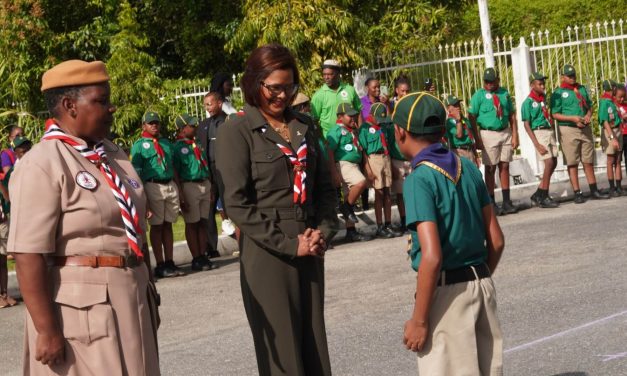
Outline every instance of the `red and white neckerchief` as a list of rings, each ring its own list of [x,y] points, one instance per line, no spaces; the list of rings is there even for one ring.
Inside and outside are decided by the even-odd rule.
[[[208,162],[203,156],[202,150],[200,148],[195,142],[194,140],[191,140],[187,138],[180,137],[178,140],[186,144],[191,146],[197,161],[201,162],[201,168],[208,170]]]
[[[496,90],[494,91],[489,91],[488,89],[488,93],[490,93],[493,103],[494,107],[496,111],[497,115],[498,118],[501,119],[503,115],[503,110],[501,105],[499,96],[497,95]]]
[[[371,126],[375,131],[377,133],[380,135],[381,142],[384,150],[384,155],[389,155],[389,151],[388,147],[387,140],[380,125],[376,122],[375,118],[371,115],[367,115],[369,116],[365,119]]]
[[[48,119],[46,122],[46,131],[41,141],[52,140],[59,140],[71,146],[85,158],[97,166],[107,182],[118,205],[120,210],[129,246],[131,250],[139,259],[143,259],[143,254],[139,246],[138,237],[142,232],[139,222],[139,217],[134,204],[126,188],[112,167],[109,165],[103,143],[101,142],[95,145],[94,149],[91,149],[68,136],[56,123],[54,119]]]
[[[552,119],[548,109],[546,106],[545,97],[546,96],[538,94],[532,90],[529,95],[529,99],[530,98],[534,101],[540,104],[543,114],[546,120],[549,124],[549,126],[552,122]]]
[[[340,123],[339,125],[342,130],[349,133],[351,135],[352,139],[352,143],[356,150],[361,151],[362,149],[361,145],[359,143],[358,139],[355,135],[353,131],[348,127]]]
[[[145,131],[143,132],[142,133],[142,137],[145,138],[151,139],[153,143],[157,156],[158,163],[164,170],[164,172],[167,168],[167,165],[165,161],[165,154],[159,142],[158,138],[155,137],[149,133]]]
[[[294,153],[291,148],[278,143],[276,144],[283,153],[290,161],[293,167],[294,173],[294,184],[293,188],[294,194],[294,203],[304,204],[306,201],[306,187],[305,183],[306,177],[307,155],[307,147],[306,138],[303,138],[299,147],[298,147],[296,155]]]
[[[579,105],[583,112],[587,112],[588,108],[587,102],[579,90],[580,86],[578,83],[572,85],[565,83],[560,84],[560,88],[574,91],[577,99],[578,99]]]

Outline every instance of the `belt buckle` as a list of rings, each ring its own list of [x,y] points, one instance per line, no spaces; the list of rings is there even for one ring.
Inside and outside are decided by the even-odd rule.
[[[296,205],[294,209],[295,213],[295,219],[300,221],[304,221],[306,218],[305,212],[302,206],[298,205],[297,207]]]
[[[98,256],[87,256],[89,261],[89,266],[92,268],[98,268],[99,264],[98,261]]]
[[[134,268],[138,266],[140,262],[138,256],[133,253],[130,254],[124,258],[124,267],[133,268]]]

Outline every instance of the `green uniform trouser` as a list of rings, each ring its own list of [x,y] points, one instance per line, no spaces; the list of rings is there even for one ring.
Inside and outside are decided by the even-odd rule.
[[[241,285],[244,305],[252,332],[260,376],[272,375],[307,376],[331,375],[323,311],[324,299],[324,260],[313,257],[301,257],[291,260],[260,249],[252,244],[251,240],[243,236],[240,255],[241,277]]]

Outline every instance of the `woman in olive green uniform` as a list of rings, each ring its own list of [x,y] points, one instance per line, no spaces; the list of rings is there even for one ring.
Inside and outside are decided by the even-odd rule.
[[[260,375],[331,375],[323,313],[324,297],[324,268],[323,257],[327,243],[337,230],[336,195],[310,119],[288,108],[298,89],[299,76],[294,59],[285,47],[274,44],[257,48],[249,57],[241,84],[246,102],[243,116],[233,119],[228,126],[219,128],[216,161],[220,181],[223,181],[224,202],[227,213],[241,230],[240,245],[241,286],[244,304],[253,336]]]

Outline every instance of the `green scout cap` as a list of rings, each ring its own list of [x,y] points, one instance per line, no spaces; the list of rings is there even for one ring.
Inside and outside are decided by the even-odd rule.
[[[142,122],[145,123],[160,122],[160,118],[157,112],[149,111],[145,113],[142,119]]]
[[[392,121],[390,117],[388,115],[388,110],[386,106],[382,103],[378,102],[372,105],[370,111],[370,115],[372,115],[379,124],[388,123]]]
[[[445,101],[445,105],[450,106],[454,106],[460,103],[460,101],[456,96],[452,95],[451,95],[447,97]]]
[[[495,69],[493,68],[488,68],[484,70],[483,80],[487,82],[492,82],[496,81],[499,77]]]
[[[616,81],[612,80],[610,80],[611,85],[613,89],[617,88],[620,84]]]
[[[341,114],[345,114],[349,116],[354,116],[359,114],[359,112],[355,110],[351,104],[347,102],[343,102],[338,105],[336,113],[337,115]]]
[[[27,144],[32,144],[32,142],[28,139],[25,137],[21,136],[17,136],[13,141],[12,143],[14,148],[16,148],[21,146],[24,144],[29,143]]]
[[[615,82],[614,82],[611,80],[604,80],[602,83],[602,87],[604,91],[611,91],[612,89],[616,87]]]
[[[571,65],[569,64],[565,64],[562,70],[562,75],[568,76],[572,76],[576,75],[576,72],[575,68]]]
[[[534,72],[529,76],[529,79],[530,83],[537,80],[544,80],[548,77],[544,76],[541,72],[536,72],[538,71]]]
[[[197,118],[193,117],[186,113],[182,114],[177,116],[175,120],[175,124],[178,128],[182,128],[188,125],[195,127],[199,124]]]
[[[443,132],[446,115],[446,111],[442,102],[435,97],[425,92],[419,92],[406,95],[396,103],[395,111],[392,117],[394,124],[416,135],[424,135]]]

